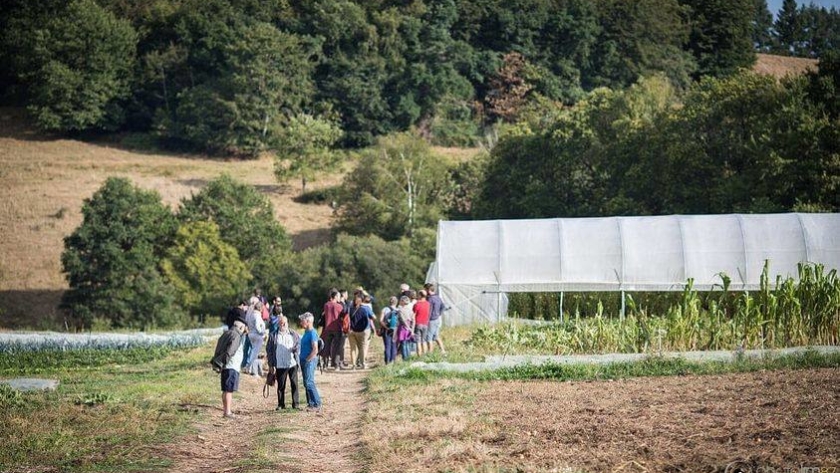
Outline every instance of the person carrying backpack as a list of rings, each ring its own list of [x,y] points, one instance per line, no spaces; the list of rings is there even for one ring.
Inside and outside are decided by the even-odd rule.
[[[243,346],[248,333],[248,329],[243,320],[237,317],[233,321],[229,329],[220,337],[211,363],[216,371],[220,372],[223,414],[226,419],[234,417],[232,409],[232,394],[238,390],[240,370],[243,356]]]
[[[395,334],[399,319],[398,300],[396,296],[392,296],[389,301],[389,305],[382,310],[380,316],[380,334],[383,338],[384,348],[384,354],[385,364],[391,363],[395,360],[397,352],[397,346]]]

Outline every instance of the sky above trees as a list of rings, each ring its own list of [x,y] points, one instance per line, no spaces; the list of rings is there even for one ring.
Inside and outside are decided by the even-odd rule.
[[[804,5],[813,4],[819,7],[824,7],[829,9],[833,7],[839,9],[840,9],[840,0],[811,0],[807,1],[797,0],[797,5],[801,6]],[[783,0],[767,0],[768,6],[770,11],[775,17],[782,6]]]

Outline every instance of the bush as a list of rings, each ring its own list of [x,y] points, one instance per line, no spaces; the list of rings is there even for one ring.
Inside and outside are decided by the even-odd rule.
[[[147,328],[180,324],[182,312],[177,305],[173,288],[163,280],[157,266],[158,261],[162,260],[177,228],[177,221],[156,192],[139,189],[123,178],[109,178],[91,198],[86,200],[82,208],[83,222],[71,235],[65,238],[65,250],[62,256],[62,263],[70,288],[64,295],[62,306],[70,311],[71,317],[87,328],[96,317],[107,320],[115,327]]]
[[[332,245],[313,248],[289,255],[278,267],[277,278],[279,283],[268,288],[283,295],[285,309],[290,314],[299,314],[307,310],[319,316],[327,299],[329,289],[334,287],[350,290],[361,285],[376,298],[377,308],[387,303],[390,296],[397,293],[400,284],[406,282],[417,288],[424,280],[428,262],[415,254],[408,240],[388,242],[376,236],[359,236],[340,235]]]
[[[179,217],[182,222],[212,221],[217,225],[222,240],[236,249],[258,285],[264,286],[277,277],[267,260],[274,259],[291,250],[291,242],[285,230],[276,220],[271,202],[254,187],[236,180],[225,174],[210,182],[199,193],[181,202]]]
[[[246,291],[251,275],[245,265],[240,259],[236,249],[221,240],[218,226],[213,222],[190,222],[181,226],[176,235],[174,243],[163,263],[163,272],[177,291],[184,307],[204,321],[204,316],[218,312],[224,307],[232,305],[238,296]]]

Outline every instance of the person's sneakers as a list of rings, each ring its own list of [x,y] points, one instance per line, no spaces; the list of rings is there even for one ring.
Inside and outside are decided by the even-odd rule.
[[[285,406],[280,406],[278,405],[275,409],[275,411],[285,410]]]
[[[321,407],[309,406],[306,409],[307,412],[321,413]]]
[[[236,416],[234,413],[230,412],[231,413],[224,413],[223,417],[226,418],[233,419],[231,418],[236,418]]]

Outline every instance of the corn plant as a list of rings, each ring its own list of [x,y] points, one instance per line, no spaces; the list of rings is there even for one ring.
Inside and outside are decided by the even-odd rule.
[[[690,279],[679,295],[662,294],[660,301],[651,293],[640,294],[638,300],[630,294],[626,300],[627,317],[618,318],[618,307],[612,296],[604,300],[587,299],[588,295],[566,298],[575,301],[574,316],[558,322],[559,307],[556,303],[559,299],[553,295],[515,299],[521,315],[555,321],[541,326],[522,325],[515,328],[506,324],[477,329],[467,343],[489,347],[504,347],[506,352],[573,353],[645,352],[655,349],[679,351],[684,350],[770,348],[822,344],[836,345],[840,339],[840,281],[835,270],[826,271],[822,265],[802,264],[798,265],[798,278],[771,278],[769,261],[764,263],[758,291],[738,293],[731,292],[731,279],[722,273],[720,289],[704,293],[696,292]],[[551,312],[542,317],[526,311],[547,308]],[[650,312],[650,308],[661,310],[658,314]],[[580,310],[589,308],[590,316]]]

